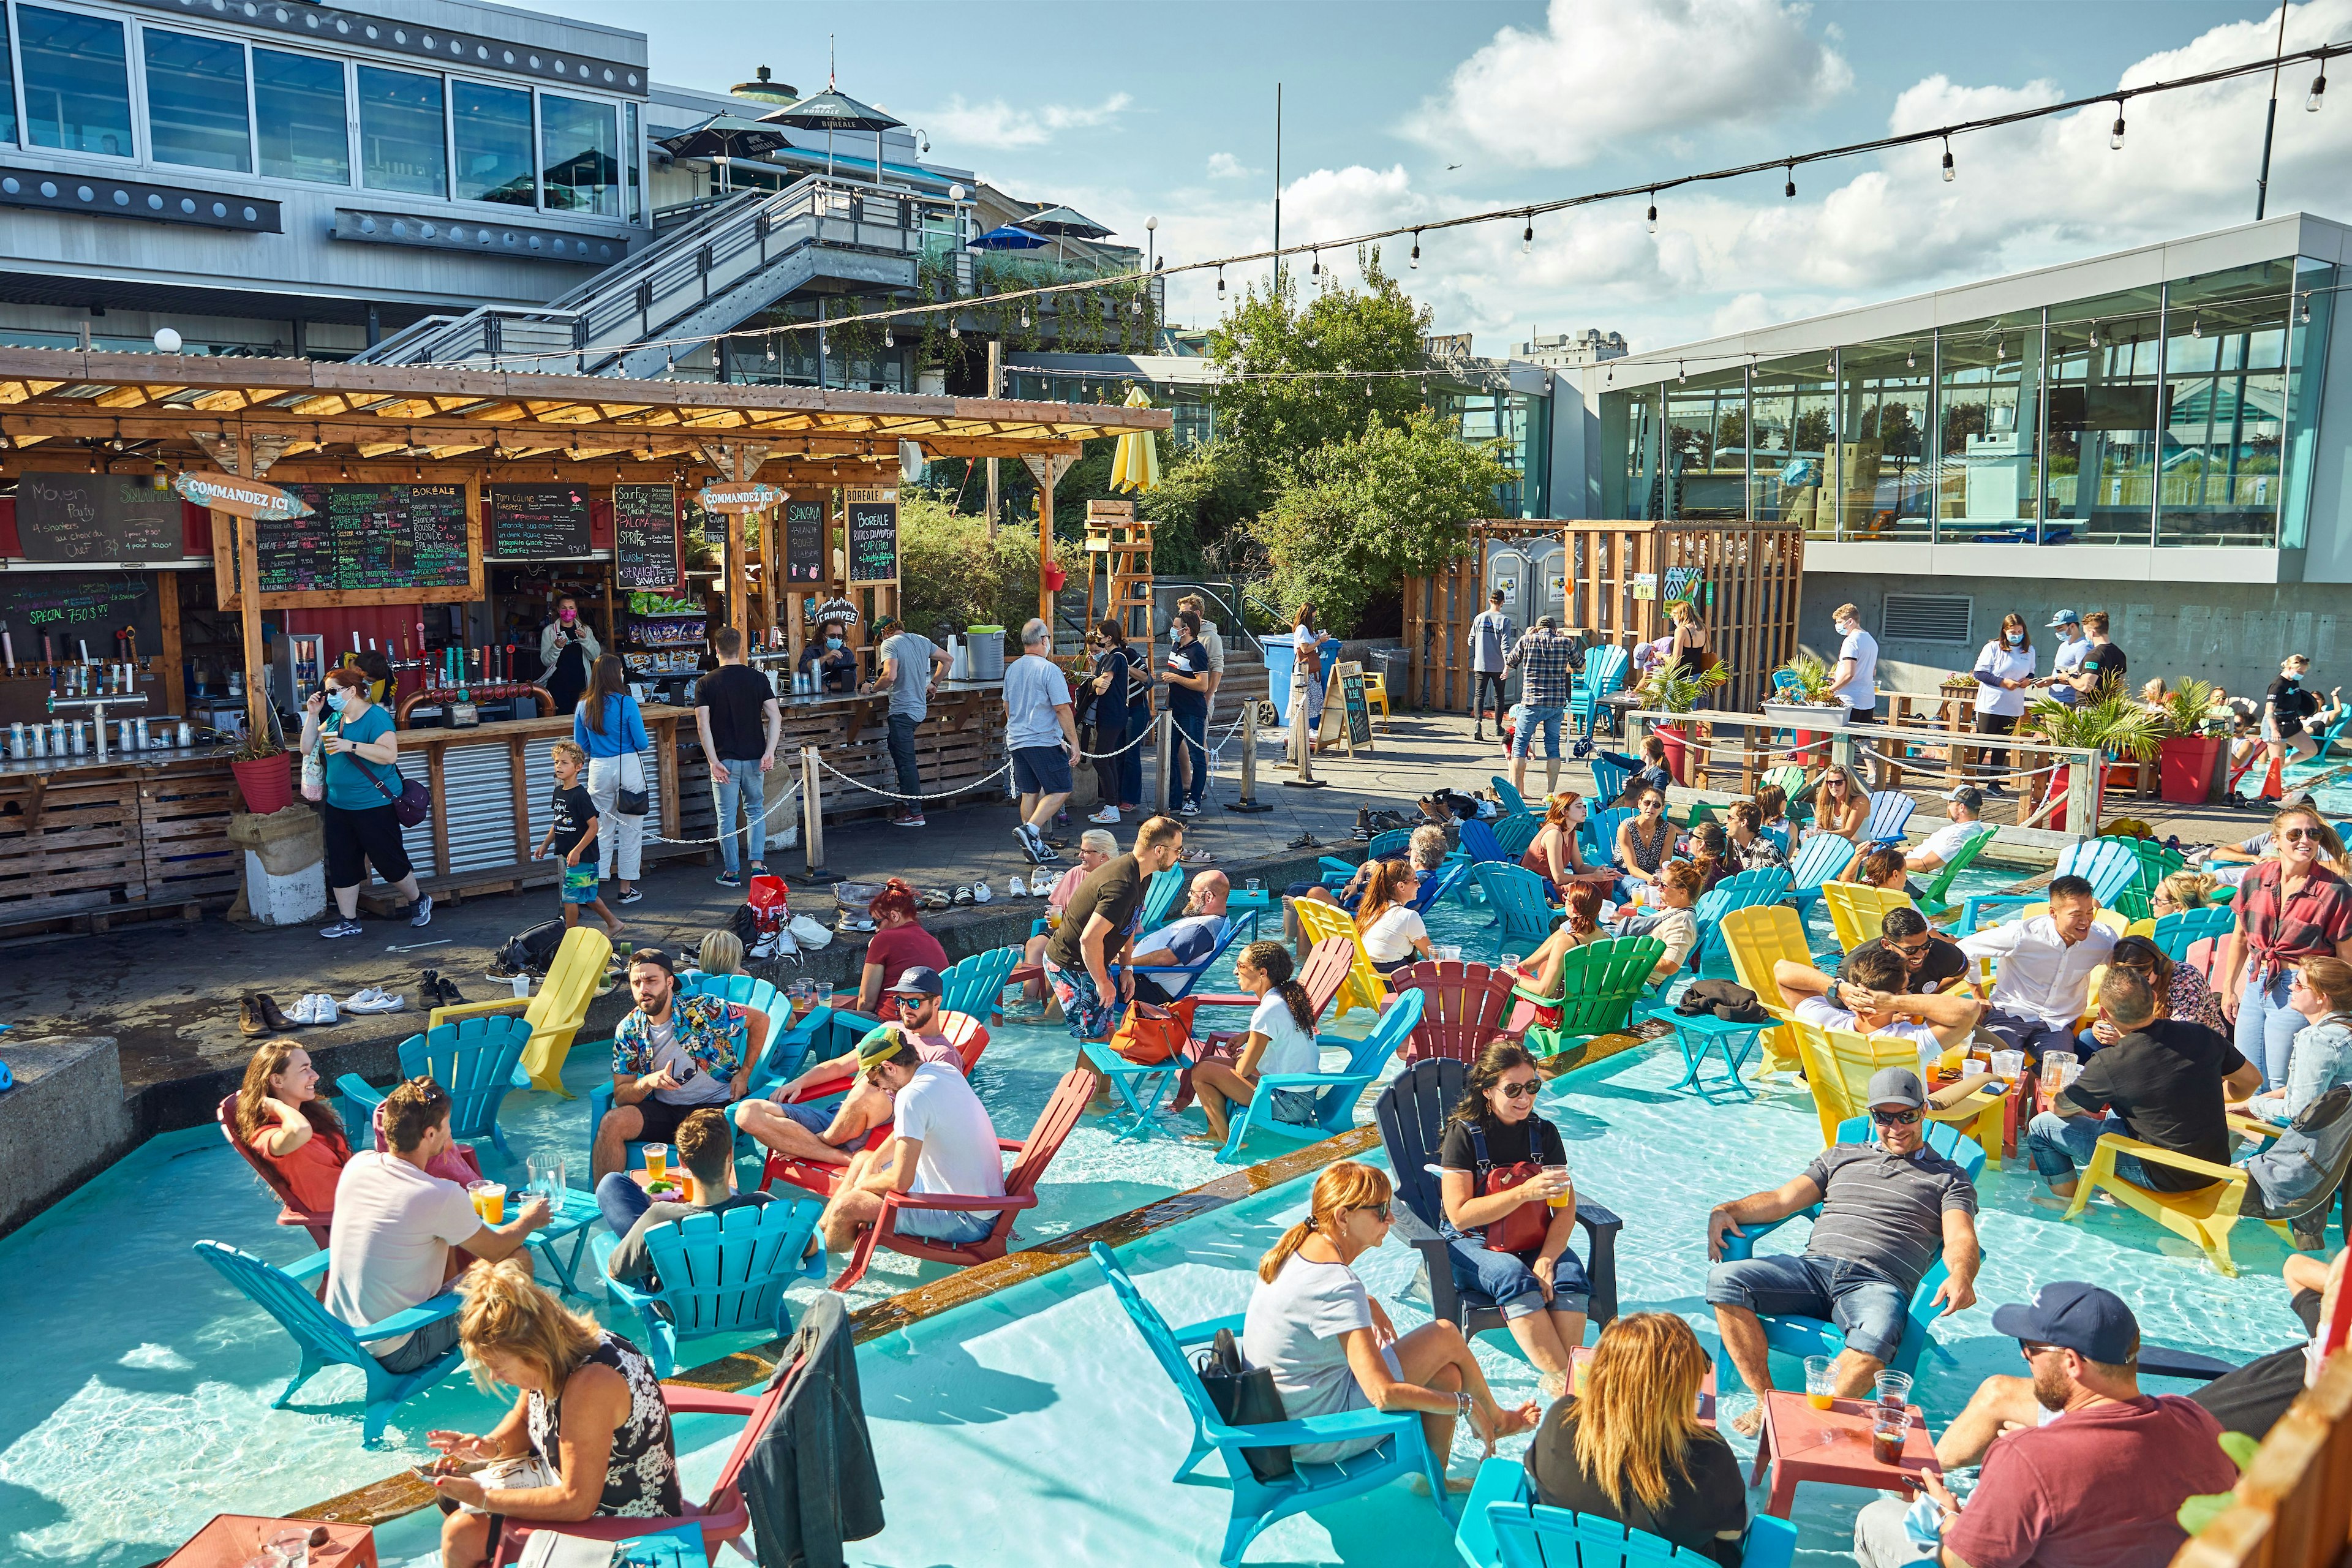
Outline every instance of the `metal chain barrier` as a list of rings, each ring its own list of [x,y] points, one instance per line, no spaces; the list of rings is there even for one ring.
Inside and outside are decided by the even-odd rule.
[[[819,768],[845,783],[866,793],[899,801],[915,802],[960,798],[983,786],[994,779],[1010,773],[1013,764],[1009,762],[991,773],[955,789],[929,794],[907,795],[866,784],[843,773],[820,756],[816,759]]]
[[[708,838],[670,838],[661,834],[657,828],[648,827],[644,836],[644,842],[678,846],[690,845],[716,845],[730,837],[739,837],[748,832],[750,824],[746,823],[744,826],[730,833],[722,833]],[[794,781],[783,790],[772,797],[759,815],[763,824],[782,805],[798,798],[801,789],[800,782]]]

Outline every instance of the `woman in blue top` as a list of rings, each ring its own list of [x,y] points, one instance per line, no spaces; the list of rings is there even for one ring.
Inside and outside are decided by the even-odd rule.
[[[631,904],[642,896],[638,888],[644,815],[624,815],[616,809],[620,790],[646,791],[642,752],[651,747],[638,702],[629,694],[625,661],[608,653],[596,660],[590,688],[574,710],[573,739],[590,756],[585,783],[598,816],[599,879],[613,879],[617,869],[620,889],[612,903]]]
[[[331,939],[362,935],[356,900],[370,866],[412,904],[412,926],[429,924],[434,901],[419,889],[393,806],[406,783],[397,766],[398,740],[390,714],[368,699],[370,678],[361,669],[345,666],[329,672],[323,689],[307,699],[300,745],[304,752],[322,754],[324,779],[323,833],[327,879],[341,917],[321,929],[321,936]]]

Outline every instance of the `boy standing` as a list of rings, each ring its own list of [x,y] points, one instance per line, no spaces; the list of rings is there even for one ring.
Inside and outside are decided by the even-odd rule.
[[[569,740],[555,742],[551,755],[557,784],[551,796],[552,822],[537,852],[541,858],[552,852],[562,858],[562,907],[566,928],[577,927],[581,907],[590,908],[616,936],[622,924],[601,899],[597,862],[581,863],[583,848],[594,841],[598,816],[592,798],[581,780],[588,760],[583,748]]]

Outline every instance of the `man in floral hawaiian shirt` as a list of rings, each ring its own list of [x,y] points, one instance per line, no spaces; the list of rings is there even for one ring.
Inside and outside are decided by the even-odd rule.
[[[708,995],[679,996],[667,953],[656,949],[640,949],[631,954],[627,977],[637,1006],[616,1028],[613,1041],[613,1107],[597,1126],[592,1157],[592,1181],[625,1166],[628,1142],[672,1142],[679,1124],[697,1109],[726,1106],[744,1094],[754,1060],[746,1040],[766,1041],[769,1022],[759,1011]]]

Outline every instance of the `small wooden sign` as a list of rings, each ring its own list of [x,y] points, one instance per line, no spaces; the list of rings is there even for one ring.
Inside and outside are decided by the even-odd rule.
[[[247,519],[291,520],[310,515],[312,508],[304,500],[266,482],[227,475],[182,472],[173,480],[173,488],[184,499],[199,505]]]
[[[1369,752],[1373,746],[1363,666],[1354,660],[1336,662],[1329,676],[1318,739],[1324,745],[1342,741],[1351,757],[1360,746]]]
[[[713,483],[705,487],[698,498],[705,510],[716,513],[749,513],[761,511],[782,502],[786,497],[782,489],[761,481]]]

